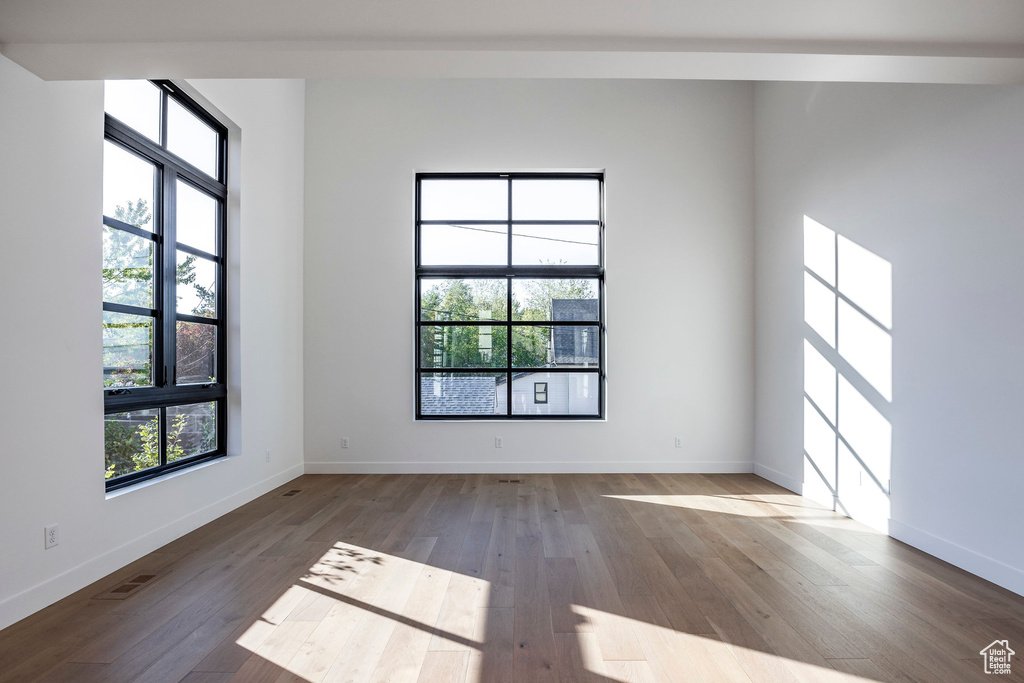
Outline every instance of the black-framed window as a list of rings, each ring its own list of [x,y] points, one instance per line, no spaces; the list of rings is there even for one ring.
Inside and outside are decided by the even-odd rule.
[[[415,225],[416,321],[416,419],[601,419],[604,414],[604,185],[602,173],[545,174],[531,173],[423,174],[416,175]],[[536,387],[543,383],[542,402]]]
[[[106,82],[105,91],[103,218],[103,375],[106,488],[110,490],[226,454],[226,198],[226,128],[169,80]]]
[[[541,404],[546,404],[548,401],[548,382],[534,382],[534,403]]]

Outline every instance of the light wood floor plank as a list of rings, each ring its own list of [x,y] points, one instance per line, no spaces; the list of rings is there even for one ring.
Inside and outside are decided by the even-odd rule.
[[[479,648],[471,651],[468,655],[468,682],[479,683],[485,681],[497,683],[507,683],[513,681],[514,673],[514,657],[515,643],[514,639],[515,615],[515,608],[479,608],[476,620],[476,641],[481,644]]]
[[[621,597],[618,593],[592,533],[586,525],[569,525],[568,533],[587,602],[586,616],[590,618],[599,643],[603,658],[607,661],[616,660],[643,660],[645,657],[632,629],[623,617],[624,611]]]
[[[464,652],[428,652],[424,659],[424,663],[417,681],[419,683],[461,683],[466,680],[469,656]],[[475,678],[476,682],[484,679]]]
[[[544,570],[544,544],[541,536],[536,493],[520,496],[520,523],[517,537],[515,575],[515,596],[513,639],[513,681],[557,681],[557,663],[551,617],[551,605]]]

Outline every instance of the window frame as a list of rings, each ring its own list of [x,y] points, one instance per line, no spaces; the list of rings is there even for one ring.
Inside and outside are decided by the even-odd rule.
[[[152,140],[104,111],[104,139],[155,166],[153,221],[153,231],[137,227],[103,214],[102,225],[151,240],[154,244],[153,309],[102,301],[102,311],[153,317],[152,385],[144,387],[103,387],[105,415],[158,408],[160,417],[160,461],[159,465],[104,480],[108,492],[227,455],[228,375],[228,264],[227,203],[228,128],[171,80],[149,80],[160,92],[160,141]],[[215,404],[216,449],[167,463],[167,408],[211,402]],[[216,178],[168,150],[168,103],[171,98],[214,130],[218,138]],[[217,380],[213,383],[176,385],[177,325],[179,321],[210,325],[216,329],[215,363]],[[176,187],[178,180],[214,198],[217,203],[215,254],[177,242]],[[178,313],[176,291],[177,256],[179,251],[214,262],[216,273],[216,318]]]
[[[543,420],[552,421],[604,420],[606,407],[605,247],[605,181],[603,172],[549,172],[415,173],[414,217],[415,231],[414,258],[415,301],[414,306],[415,356],[415,421],[476,421],[480,420],[517,421]],[[592,279],[597,281],[598,316],[597,321],[512,321],[512,284],[515,279]],[[506,279],[506,321],[487,320],[440,321],[422,320],[421,308],[423,279]],[[508,229],[506,265],[437,266],[421,264],[422,225],[456,224],[503,226]],[[462,220],[457,217],[424,221],[421,216],[421,181],[438,180],[496,179],[508,180],[508,212],[505,220]],[[519,179],[556,180],[598,180],[598,220],[513,220],[512,182]],[[423,367],[421,355],[421,328],[447,326],[481,326],[506,329],[506,365],[496,367],[463,367],[443,368]],[[598,265],[513,265],[513,225],[598,225]],[[597,327],[599,353],[597,366],[521,367],[512,365],[514,327],[579,326]],[[506,414],[423,414],[422,409],[422,379],[425,374],[506,374]],[[513,414],[513,382],[525,374],[546,373],[557,374],[597,374],[597,414]]]
[[[548,381],[542,382],[534,382],[534,404],[548,404]],[[541,394],[543,394],[543,400],[537,397]]]

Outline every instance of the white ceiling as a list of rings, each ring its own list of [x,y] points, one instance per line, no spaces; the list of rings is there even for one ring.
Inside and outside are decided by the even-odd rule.
[[[655,1],[587,0],[159,0],[0,0],[0,51],[45,78],[169,77],[299,77],[336,76],[736,78],[760,80],[849,80],[1024,83],[1024,0],[659,0]]]

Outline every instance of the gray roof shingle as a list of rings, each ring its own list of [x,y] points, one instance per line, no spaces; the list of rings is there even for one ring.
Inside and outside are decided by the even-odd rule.
[[[493,415],[495,411],[496,381],[493,376],[482,376],[478,377],[466,376],[458,377],[437,376],[421,378],[421,413],[425,415],[443,415],[447,414],[474,415]]]

